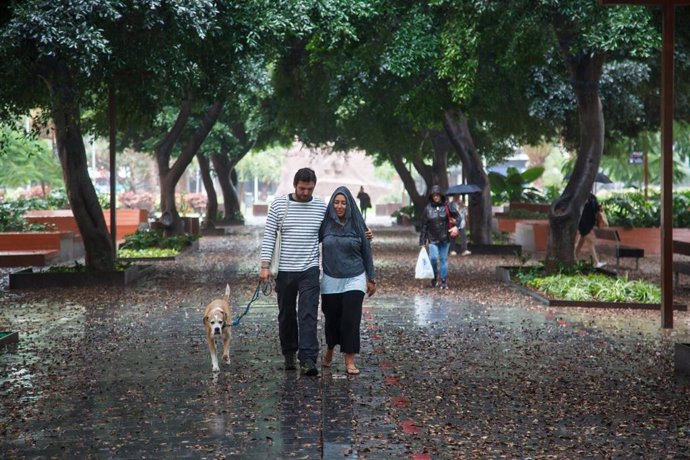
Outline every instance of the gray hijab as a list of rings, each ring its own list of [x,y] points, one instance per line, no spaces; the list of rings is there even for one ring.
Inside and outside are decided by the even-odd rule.
[[[326,212],[326,218],[324,223],[327,223],[326,228],[333,225],[343,226],[338,217],[335,211],[334,204],[335,197],[340,194],[345,196],[347,203],[344,227],[351,227],[361,238],[365,238],[366,225],[359,209],[356,204],[355,200],[348,188],[344,186],[340,186],[332,193]]]

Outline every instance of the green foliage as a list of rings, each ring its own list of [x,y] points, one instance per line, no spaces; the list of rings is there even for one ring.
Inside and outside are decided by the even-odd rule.
[[[49,186],[63,184],[59,161],[52,151],[47,141],[38,139],[34,133],[25,133],[5,123],[0,123],[0,158],[2,158],[2,168],[0,168],[0,184],[5,187],[22,187],[28,184],[41,184]]]
[[[176,249],[166,248],[148,248],[144,249],[118,249],[118,257],[126,259],[131,258],[155,258],[174,257],[178,255],[180,251]]]
[[[538,290],[546,294],[560,299],[578,301],[587,301],[628,302],[659,303],[661,298],[661,291],[659,287],[645,281],[637,280],[631,281],[626,278],[616,278],[600,274],[591,274],[586,276],[558,274],[544,277],[536,277],[525,284],[530,287]]]
[[[199,239],[199,235],[186,234],[166,237],[161,233],[150,229],[141,229],[136,232],[125,237],[125,241],[119,249],[140,250],[152,248],[173,249],[178,251],[190,245],[194,241]]]
[[[45,224],[31,223],[25,220],[23,216],[27,210],[32,209],[28,205],[30,201],[22,200],[11,202],[0,202],[0,232],[20,232],[37,231],[52,230],[53,226]]]
[[[532,280],[545,276],[545,271],[544,266],[541,262],[537,264],[528,266],[524,265],[513,271],[512,275],[515,280],[524,285],[529,284]],[[585,261],[578,261],[572,265],[560,264],[557,266],[556,273],[563,276],[586,276],[597,272],[596,268],[589,262]]]
[[[628,159],[632,150],[646,153],[648,161],[648,184],[660,185],[661,175],[661,150],[660,133],[657,129],[653,131],[643,131],[633,138],[625,137],[607,144],[606,154],[602,159],[600,169],[606,173],[612,180],[623,183],[629,187],[642,187],[644,180],[644,168],[642,164],[629,164]],[[690,170],[687,165],[690,155],[690,124],[686,122],[674,122],[673,165],[673,179],[677,184],[685,181],[690,175]]]
[[[539,190],[528,185],[540,178],[544,171],[544,168],[540,166],[527,169],[521,173],[514,167],[508,167],[506,175],[495,172],[488,173],[492,195],[492,200],[494,204],[499,204],[507,202],[543,202],[544,198]]]
[[[610,225],[625,227],[660,227],[661,209],[660,195],[655,191],[651,191],[647,201],[641,192],[633,192],[615,193],[599,200],[605,210]],[[677,228],[690,228],[690,190],[676,190],[673,196],[673,226]]]
[[[421,220],[421,216],[419,216],[416,207],[413,205],[407,205],[409,206],[404,206],[397,210],[391,213],[391,217],[396,218],[404,216],[408,217],[411,220]]]
[[[635,227],[658,227],[660,223],[660,210],[658,197],[655,199],[645,200],[643,194],[638,192],[626,192],[628,193],[614,194],[607,198],[603,198],[599,200],[605,211],[610,226]]]
[[[252,151],[243,158],[237,165],[235,169],[238,175],[239,180],[243,181],[252,180],[257,177],[260,181],[270,183],[276,183],[280,181],[280,174],[285,158],[285,148],[276,147],[260,152]]]

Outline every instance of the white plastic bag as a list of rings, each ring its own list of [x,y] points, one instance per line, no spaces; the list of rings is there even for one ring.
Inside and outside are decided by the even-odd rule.
[[[416,266],[415,273],[415,279],[434,279],[434,274],[428,254],[424,246],[420,250]]]

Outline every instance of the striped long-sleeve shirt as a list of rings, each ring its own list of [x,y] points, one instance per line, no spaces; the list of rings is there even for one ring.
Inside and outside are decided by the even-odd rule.
[[[300,272],[319,265],[319,230],[325,214],[326,203],[314,196],[310,202],[301,202],[290,199],[287,215],[283,223],[279,271]],[[261,262],[271,262],[276,239],[276,233],[286,210],[289,194],[275,199],[270,207],[266,221],[260,256]]]

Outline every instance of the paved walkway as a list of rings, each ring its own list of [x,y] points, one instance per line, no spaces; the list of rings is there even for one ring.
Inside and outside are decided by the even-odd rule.
[[[223,292],[225,282],[231,281],[236,314],[248,300],[255,285],[258,230],[238,227],[233,237],[203,238],[199,253],[157,265],[148,278],[124,289],[62,289],[49,291],[2,292],[0,322],[21,332],[19,347],[0,353],[0,429],[2,458],[230,458],[253,459],[296,458],[690,458],[690,392],[687,384],[672,375],[672,337],[618,312],[592,317],[581,312],[565,313],[517,302],[497,304],[459,300],[423,290],[389,289],[365,301],[360,376],[346,376],[341,355],[336,357],[333,368],[314,378],[283,370],[277,337],[275,298],[262,297],[233,331],[230,363],[213,375],[201,321],[203,306]],[[377,261],[388,278],[399,269],[382,255]]]

